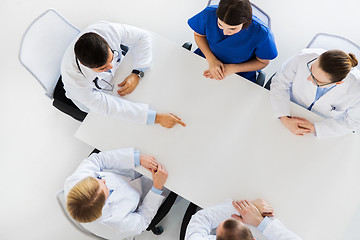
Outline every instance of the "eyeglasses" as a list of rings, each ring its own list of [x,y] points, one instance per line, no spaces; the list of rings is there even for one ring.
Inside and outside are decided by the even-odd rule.
[[[330,85],[341,81],[342,80],[338,81],[329,83],[319,85],[318,82],[318,81],[314,76],[311,70],[312,64],[310,67],[310,64],[314,62],[314,61],[318,59],[316,58],[313,59],[307,63],[307,67],[310,73],[313,80],[317,87],[320,87]]]

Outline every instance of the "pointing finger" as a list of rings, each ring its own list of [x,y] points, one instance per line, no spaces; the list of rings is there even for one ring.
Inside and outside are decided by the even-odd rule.
[[[172,113],[169,114],[179,120],[181,120],[181,119]]]

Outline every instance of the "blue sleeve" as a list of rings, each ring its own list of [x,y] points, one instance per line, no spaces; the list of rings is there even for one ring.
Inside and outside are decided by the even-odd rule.
[[[266,217],[262,220],[262,221],[257,228],[259,231],[263,232],[268,225],[272,220],[270,218]]]
[[[194,16],[188,20],[188,24],[192,29],[192,30],[201,35],[206,35],[206,9],[204,9],[204,10]]]
[[[258,43],[258,44],[255,49],[255,54],[258,58],[262,59],[271,60],[276,58],[278,54],[277,48],[275,42],[275,40],[273,34],[270,29],[263,27],[264,31],[262,38]]]
[[[161,195],[163,191],[158,189],[154,187],[152,187],[151,190],[152,191],[157,194],[160,195]]]
[[[156,116],[156,112],[150,109],[149,108],[147,122],[148,125],[156,123],[155,122]]]
[[[135,167],[140,166],[140,154],[139,150],[134,150],[134,161]]]

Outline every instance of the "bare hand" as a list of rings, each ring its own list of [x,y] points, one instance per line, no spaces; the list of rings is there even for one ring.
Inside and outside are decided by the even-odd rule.
[[[307,120],[302,118],[296,117],[290,117],[282,116],[284,117],[280,117],[281,122],[284,124],[286,128],[287,128],[293,133],[297,135],[303,136],[303,135],[311,132],[310,128],[302,127],[301,124],[305,124]]]
[[[294,117],[303,121],[303,123],[301,123],[300,122],[299,127],[307,129],[311,130],[310,131],[310,132],[315,134],[316,130],[315,132],[315,128],[314,124],[307,120],[308,119],[296,117]]]
[[[132,93],[137,86],[139,82],[140,79],[136,74],[132,73],[127,77],[126,77],[122,83],[118,84],[118,88],[119,87],[121,88],[117,91],[120,96],[124,96],[128,94]]]
[[[163,165],[159,164],[158,163],[158,167],[157,171],[152,170],[153,186],[157,189],[162,190],[168,176],[168,172],[167,171],[164,167]]]
[[[140,155],[140,165],[142,166],[151,172],[153,171],[151,170],[157,171],[158,167],[158,164],[156,160],[153,156],[147,155]]]
[[[179,124],[183,126],[184,128],[186,125],[186,124],[182,122],[180,118],[175,115],[171,113],[167,114],[156,114],[155,123],[157,123],[166,128],[172,128],[174,125]]]
[[[260,211],[261,215],[265,217],[265,216],[272,217],[274,212],[273,208],[264,200],[262,199],[257,199],[250,202],[255,205],[256,208]]]
[[[224,79],[225,75],[224,74],[225,69],[223,63],[220,61],[215,57],[211,59],[207,59],[209,64],[209,70],[212,77],[217,80],[221,80]],[[205,77],[205,73],[204,71],[204,75]]]
[[[259,226],[259,225],[264,218],[254,204],[246,200],[241,200],[243,201],[232,201],[233,205],[240,215],[233,214],[232,217],[238,220],[243,223],[254,226],[255,227]]]
[[[235,73],[232,69],[231,64],[225,64],[223,65],[224,67],[224,78],[231,74]],[[216,78],[211,74],[210,70],[206,70],[205,72],[204,70],[203,76],[207,78],[214,79]]]

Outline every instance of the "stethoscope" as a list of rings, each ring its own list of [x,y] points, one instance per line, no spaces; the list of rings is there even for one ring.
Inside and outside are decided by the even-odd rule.
[[[104,79],[101,79],[97,77],[93,80],[93,82],[98,90],[108,91],[112,92],[115,86]],[[120,43],[121,52],[122,50],[122,55],[125,56],[130,48],[126,46],[121,44]],[[120,62],[121,58],[119,58],[119,53],[117,50],[113,50],[111,49],[114,55],[114,59],[118,58],[117,59],[116,62]],[[80,67],[79,61],[77,57],[76,58],[76,62],[78,69],[83,76],[85,77]],[[103,83],[103,85],[107,85],[104,87],[100,86],[101,84],[99,83]]]

